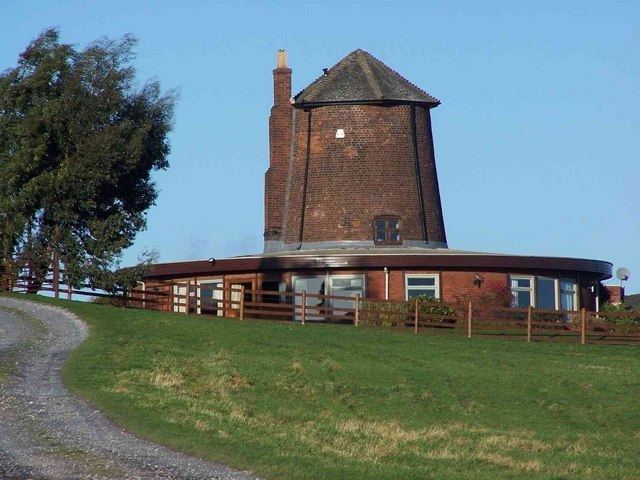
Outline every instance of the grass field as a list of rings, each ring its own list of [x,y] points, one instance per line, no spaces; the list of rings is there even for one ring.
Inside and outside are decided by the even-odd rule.
[[[230,320],[148,312],[72,302],[58,301],[91,324],[91,338],[73,354],[63,374],[70,388],[95,403],[114,420],[137,434],[197,455],[253,471],[270,479],[484,479],[509,478],[571,479],[598,478],[625,479],[640,478],[640,351],[638,347],[543,344],[425,334],[417,335],[331,325],[309,325]]]

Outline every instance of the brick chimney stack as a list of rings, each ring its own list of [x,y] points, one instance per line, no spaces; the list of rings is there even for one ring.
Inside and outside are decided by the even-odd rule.
[[[286,187],[286,177],[291,144],[293,108],[291,102],[291,81],[292,71],[287,65],[287,55],[285,50],[277,50],[277,67],[273,70],[274,88],[274,102],[269,119],[269,148],[270,158],[269,167],[265,175],[265,228],[264,232],[265,252],[271,251],[280,247],[282,241],[283,217]]]

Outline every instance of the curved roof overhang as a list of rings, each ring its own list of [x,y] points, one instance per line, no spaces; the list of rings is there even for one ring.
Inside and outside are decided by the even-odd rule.
[[[612,277],[612,264],[606,261],[561,257],[548,257],[490,254],[380,254],[342,254],[338,253],[314,254],[300,254],[262,255],[211,260],[158,264],[151,266],[145,279],[162,279],[246,272],[264,273],[271,271],[314,269],[342,269],[387,268],[417,268],[437,270],[464,270],[524,272],[541,271],[565,272],[569,274],[584,274],[596,280],[604,280]]]

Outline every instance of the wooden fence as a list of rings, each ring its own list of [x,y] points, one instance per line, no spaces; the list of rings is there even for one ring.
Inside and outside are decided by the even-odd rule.
[[[50,274],[39,287],[40,291],[52,292],[56,298],[65,295],[70,299],[75,295],[105,299],[109,302],[132,308],[169,311],[190,315],[208,315],[214,317],[233,317],[241,320],[252,319],[295,321],[305,324],[311,322],[327,322],[366,326],[374,326],[410,330],[417,334],[428,329],[446,331],[470,337],[480,335],[519,338],[528,341],[553,340],[586,343],[640,343],[640,311],[608,312],[549,310],[531,308],[507,308],[493,305],[466,303],[449,304],[442,302],[419,300],[403,301],[362,298],[358,295],[352,296],[325,295],[305,292],[290,292],[248,289],[243,286],[227,286],[202,285],[195,281],[167,282],[161,291],[139,288],[128,290],[118,289],[114,292],[97,291],[87,284],[72,288]],[[34,291],[34,278],[22,275],[13,279],[10,289],[17,292]]]

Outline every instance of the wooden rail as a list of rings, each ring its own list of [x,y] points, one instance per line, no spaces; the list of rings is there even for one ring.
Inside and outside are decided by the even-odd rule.
[[[13,278],[11,289],[18,292],[32,291],[37,284],[39,291],[52,292],[56,298],[66,292],[69,299],[73,295],[107,299],[127,307],[170,311],[186,314],[233,317],[241,319],[274,319],[284,321],[297,321],[304,325],[315,322],[347,323],[360,327],[367,325],[410,329],[416,334],[435,329],[456,329],[468,337],[480,335],[503,335],[520,336],[530,342],[564,337],[583,344],[598,342],[640,343],[640,311],[604,312],[535,309],[531,307],[515,308],[477,304],[451,304],[436,302],[367,299],[359,296],[329,295],[305,292],[287,292],[245,288],[244,286],[227,286],[206,285],[207,297],[196,279],[170,282],[163,285],[164,289],[152,290],[141,288],[129,289],[115,289],[110,292],[96,290],[93,285],[83,283],[74,288],[66,284],[65,271],[47,273],[41,284],[29,275],[21,274]]]

